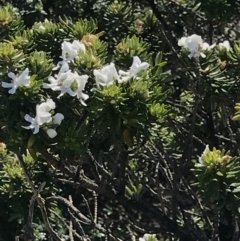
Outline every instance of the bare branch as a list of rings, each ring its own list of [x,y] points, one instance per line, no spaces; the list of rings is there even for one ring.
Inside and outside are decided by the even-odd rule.
[[[64,217],[62,217],[53,210],[51,209],[49,209],[51,213],[53,213],[64,226],[68,229],[70,228],[70,226],[69,228],[70,224],[68,225],[63,218]],[[84,241],[83,237],[80,236],[76,231],[72,229],[72,231],[73,235],[79,239],[79,240]]]
[[[82,197],[87,207],[88,213],[90,217],[92,225],[93,224],[96,222],[94,222],[94,218],[93,218],[91,210],[89,204],[84,195],[82,195]]]
[[[69,235],[70,241],[74,241],[73,234],[73,227],[72,220],[70,217],[69,226]],[[73,201],[72,203],[72,198],[70,194],[69,197],[69,201],[72,205]]]
[[[73,213],[77,215],[80,220],[86,224],[90,225],[92,223],[91,220],[81,213],[71,202],[64,198],[60,196],[49,196],[51,197],[47,197],[46,200],[50,200],[57,201],[64,203]]]
[[[97,223],[98,213],[98,202],[97,197],[98,197],[97,193],[93,191],[94,201],[94,223]]]
[[[63,241],[53,229],[51,226],[47,216],[47,212],[43,202],[43,200],[40,195],[41,194],[38,194],[36,199],[40,207],[41,212],[42,214],[43,220],[47,230],[53,239],[57,241]],[[27,169],[24,161],[22,156],[19,151],[19,153],[16,154],[16,156],[24,172],[26,178],[29,184],[32,189],[32,190],[35,194],[37,192],[34,185],[33,180],[32,182],[31,177]]]

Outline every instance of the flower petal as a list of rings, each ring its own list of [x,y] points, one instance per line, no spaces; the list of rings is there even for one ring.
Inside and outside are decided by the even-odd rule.
[[[12,83],[2,82],[2,87],[5,88],[11,88],[15,85]]]
[[[33,123],[35,119],[30,116],[31,115],[26,114],[24,117],[25,120],[31,123]]]
[[[39,125],[35,125],[34,127],[34,131],[33,134],[37,134],[39,132],[40,126]]]
[[[30,85],[30,81],[29,70],[27,67],[17,79],[16,82],[17,82],[19,87],[19,85],[23,85],[27,86]]]
[[[16,90],[17,90],[17,86],[15,86],[7,92],[10,94],[15,94]]]
[[[53,124],[55,124],[60,125],[62,121],[64,118],[63,114],[59,113],[58,113],[54,115],[53,120]]]
[[[53,129],[51,128],[46,131],[48,136],[51,138],[53,138],[57,136],[57,132]]]

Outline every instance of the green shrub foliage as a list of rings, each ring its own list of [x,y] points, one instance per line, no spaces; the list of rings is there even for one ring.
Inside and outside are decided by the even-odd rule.
[[[240,1],[201,0],[141,1],[91,0],[53,1],[37,0],[19,1],[1,1],[0,14],[0,213],[0,240],[127,240],[152,241],[173,240],[178,241],[239,240],[240,170],[239,127],[240,113],[239,86],[240,47],[238,26]]]

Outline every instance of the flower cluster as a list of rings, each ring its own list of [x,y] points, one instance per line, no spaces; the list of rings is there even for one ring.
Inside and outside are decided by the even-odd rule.
[[[200,51],[204,50],[203,51],[207,50],[208,51],[212,49],[216,46],[216,44],[210,45],[208,43],[204,42],[201,36],[194,34],[192,35],[187,37],[183,37],[178,41],[178,45],[185,48],[189,51],[189,55],[188,56],[189,58],[198,57],[199,55],[204,58],[205,57],[207,56]],[[231,49],[229,41],[224,41],[223,43],[219,43],[219,47],[226,48],[227,52],[228,51]]]
[[[66,94],[66,93],[73,97],[77,97],[82,105],[86,106],[85,101],[89,98],[89,94],[83,93],[89,77],[88,75],[80,75],[76,72],[71,70],[68,63],[82,56],[78,53],[86,53],[86,46],[78,40],[74,40],[72,43],[65,41],[62,44],[62,55],[59,57],[62,59],[53,70],[59,70],[58,74],[48,77],[48,83],[43,83],[43,89],[50,89],[54,91],[60,91],[59,98]],[[117,71],[114,63],[111,63],[105,66],[101,69],[94,69],[93,73],[98,89],[100,86],[105,87],[111,85],[116,81],[120,84],[126,82],[131,78],[138,79],[138,75],[142,70],[146,70],[149,66],[149,64],[140,60],[137,56],[133,56],[133,62],[129,70],[125,71],[121,70]],[[54,102],[50,99],[36,106],[36,115],[33,119],[29,114],[24,115],[25,120],[31,123],[29,126],[22,126],[26,129],[33,129],[33,134],[37,134],[40,128],[43,124],[52,122],[53,125],[59,125],[64,118],[63,114],[57,113],[53,118],[50,112],[56,107]],[[14,73],[11,72],[7,75],[12,79],[11,83],[6,82],[2,82],[2,88],[12,88],[7,92],[10,94],[14,94],[19,86],[30,86],[30,80],[29,71],[27,67],[18,78]],[[50,138],[54,138],[57,134],[56,129],[51,128],[47,129],[47,133]]]
[[[150,65],[146,62],[141,62],[141,61],[138,56],[134,56],[132,65],[128,71],[119,70],[119,72],[118,73],[116,69],[114,63],[110,63],[110,64],[103,67],[102,69],[98,70],[94,70],[93,74],[94,74],[97,86],[108,86],[114,83],[114,79],[115,80],[119,83],[127,82],[130,78],[138,78],[137,76],[142,70],[146,70],[149,66]]]
[[[65,62],[60,69],[58,74],[54,76],[56,77],[50,76],[47,80],[51,83],[45,83],[43,84],[43,88],[50,88],[54,91],[60,91],[60,93],[58,97],[59,98],[65,94],[66,93],[67,93],[71,96],[77,96],[77,97],[83,105],[86,105],[84,101],[88,99],[89,97],[88,95],[83,93],[83,91],[85,88],[85,86],[89,77],[90,76],[84,75],[79,76],[77,72],[73,72],[69,69],[69,65]],[[75,82],[78,86],[73,91],[74,85]]]
[[[56,106],[52,99],[47,99],[47,101],[42,103],[41,104],[36,106],[36,115],[33,119],[30,115],[26,114],[24,118],[25,118],[25,120],[31,123],[29,126],[22,126],[23,128],[28,129],[34,129],[33,134],[37,134],[39,132],[40,126],[44,125],[43,124],[52,122],[53,125],[60,125],[64,117],[61,113],[59,113],[55,114],[52,118],[52,114],[49,112],[57,107]],[[50,138],[54,138],[57,134],[57,132],[52,128],[48,128],[46,132]]]

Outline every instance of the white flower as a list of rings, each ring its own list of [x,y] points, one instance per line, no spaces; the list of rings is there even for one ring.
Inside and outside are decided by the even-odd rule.
[[[130,68],[130,72],[131,76],[137,76],[137,74],[143,70],[147,69],[149,66],[150,65],[146,62],[141,62],[140,58],[138,56],[134,56],[133,58],[133,62],[131,67]]]
[[[56,107],[56,106],[55,102],[51,99],[47,99],[46,102],[46,104],[49,106],[46,108],[49,108],[49,110],[57,108]]]
[[[77,95],[77,98],[80,100],[81,104],[86,106],[85,102],[83,102],[89,98],[89,97],[90,96],[84,93],[83,94],[83,90],[84,90],[89,77],[88,75],[83,75],[79,76],[76,72],[75,74],[75,80],[77,83],[78,87],[76,91]]]
[[[62,44],[62,54],[61,59],[62,57],[63,61],[70,61],[77,57],[79,51],[85,52],[86,50],[86,48],[84,44],[77,40],[74,40],[73,43],[72,43],[65,41]]]
[[[71,87],[75,77],[69,68],[69,67],[68,63],[65,62],[62,66],[58,74],[54,76],[56,77],[55,78],[52,76],[49,77],[48,80],[50,83],[45,83],[43,84],[43,88],[50,88],[54,91],[59,91],[61,92],[59,96],[57,97],[59,98],[65,94],[66,93],[67,93],[72,96],[75,96],[77,93],[72,90]]]
[[[72,43],[72,48],[77,50],[78,51],[86,52],[86,48],[84,44],[81,42],[77,40],[74,40]]]
[[[138,56],[134,56],[133,58],[133,62],[131,68],[130,66],[130,70],[125,72],[125,71],[120,70],[119,72],[120,78],[118,80],[119,83],[122,83],[127,81],[131,78],[133,77],[137,78],[138,72],[139,74],[142,70],[146,70],[149,66],[150,65],[146,62],[141,62],[140,58]]]
[[[182,38],[178,40],[178,46],[187,47],[186,44],[186,42],[188,38],[186,37],[182,37]]]
[[[204,158],[206,155],[210,150],[209,149],[209,145],[206,145],[205,149],[202,154],[201,157],[198,158],[200,164],[203,164],[204,162]]]
[[[208,51],[214,48],[216,45],[215,43],[211,45],[207,44],[209,43],[204,42],[202,45],[202,50],[208,50]]]
[[[199,55],[199,51],[202,47],[203,43],[201,36],[194,34],[188,37],[183,37],[178,41],[178,45],[186,48],[191,53],[187,56],[190,58],[195,57]]]
[[[221,46],[219,47],[226,48],[227,51],[230,51],[231,47],[229,41],[227,40],[223,41],[225,42],[219,43],[219,46]]]
[[[51,128],[46,131],[48,136],[51,138],[53,138],[57,136],[57,132],[53,129]]]
[[[64,118],[63,114],[59,113],[58,113],[54,115],[53,118],[53,124],[55,124],[60,125],[62,121]]]
[[[42,124],[50,122],[52,120],[51,115],[49,112],[56,107],[54,101],[53,103],[52,99],[49,99],[45,102],[41,103],[41,104],[36,106],[36,117],[35,117],[39,125],[41,126]]]
[[[30,85],[30,81],[29,70],[27,67],[18,78],[13,72],[8,73],[8,77],[12,79],[12,83],[2,82],[2,87],[5,88],[12,88],[7,92],[10,94],[14,94],[19,86],[28,86]]]
[[[78,94],[72,90],[71,87],[75,79],[75,75],[74,77],[73,73],[69,73],[68,77],[62,82],[62,85],[55,87],[54,91],[55,90],[57,91],[61,91],[61,92],[58,97],[59,98],[65,94],[66,93],[67,93],[71,96],[75,96]]]
[[[55,90],[55,86],[56,87],[64,81],[68,76],[68,74],[72,71],[69,68],[69,67],[68,63],[64,63],[61,67],[58,74],[54,76],[56,77],[55,78],[52,76],[49,77],[48,80],[50,83],[49,85],[49,83],[45,83],[43,84],[43,88],[52,88],[50,89]]]
[[[37,134],[39,131],[40,126],[44,124],[44,123],[48,123],[51,122],[52,119],[50,111],[56,107],[54,101],[53,103],[52,99],[47,99],[47,101],[42,103],[41,104],[36,106],[36,114],[35,118],[33,118],[27,114],[25,115],[24,119],[29,122],[30,122],[30,125],[28,126],[22,126],[23,128],[28,129],[34,129],[34,130],[33,134]]]
[[[99,88],[100,84],[102,86],[107,86],[112,85],[115,79],[119,79],[119,77],[114,63],[110,63],[110,64],[103,67],[102,69],[98,70],[95,69],[93,72],[93,73],[95,77],[96,83]]]
[[[22,126],[22,128],[28,129],[32,129],[34,130],[33,134],[37,134],[39,131],[40,126],[36,118],[37,117],[33,118],[29,115],[27,113],[24,117],[25,120],[31,123],[29,126]]]

